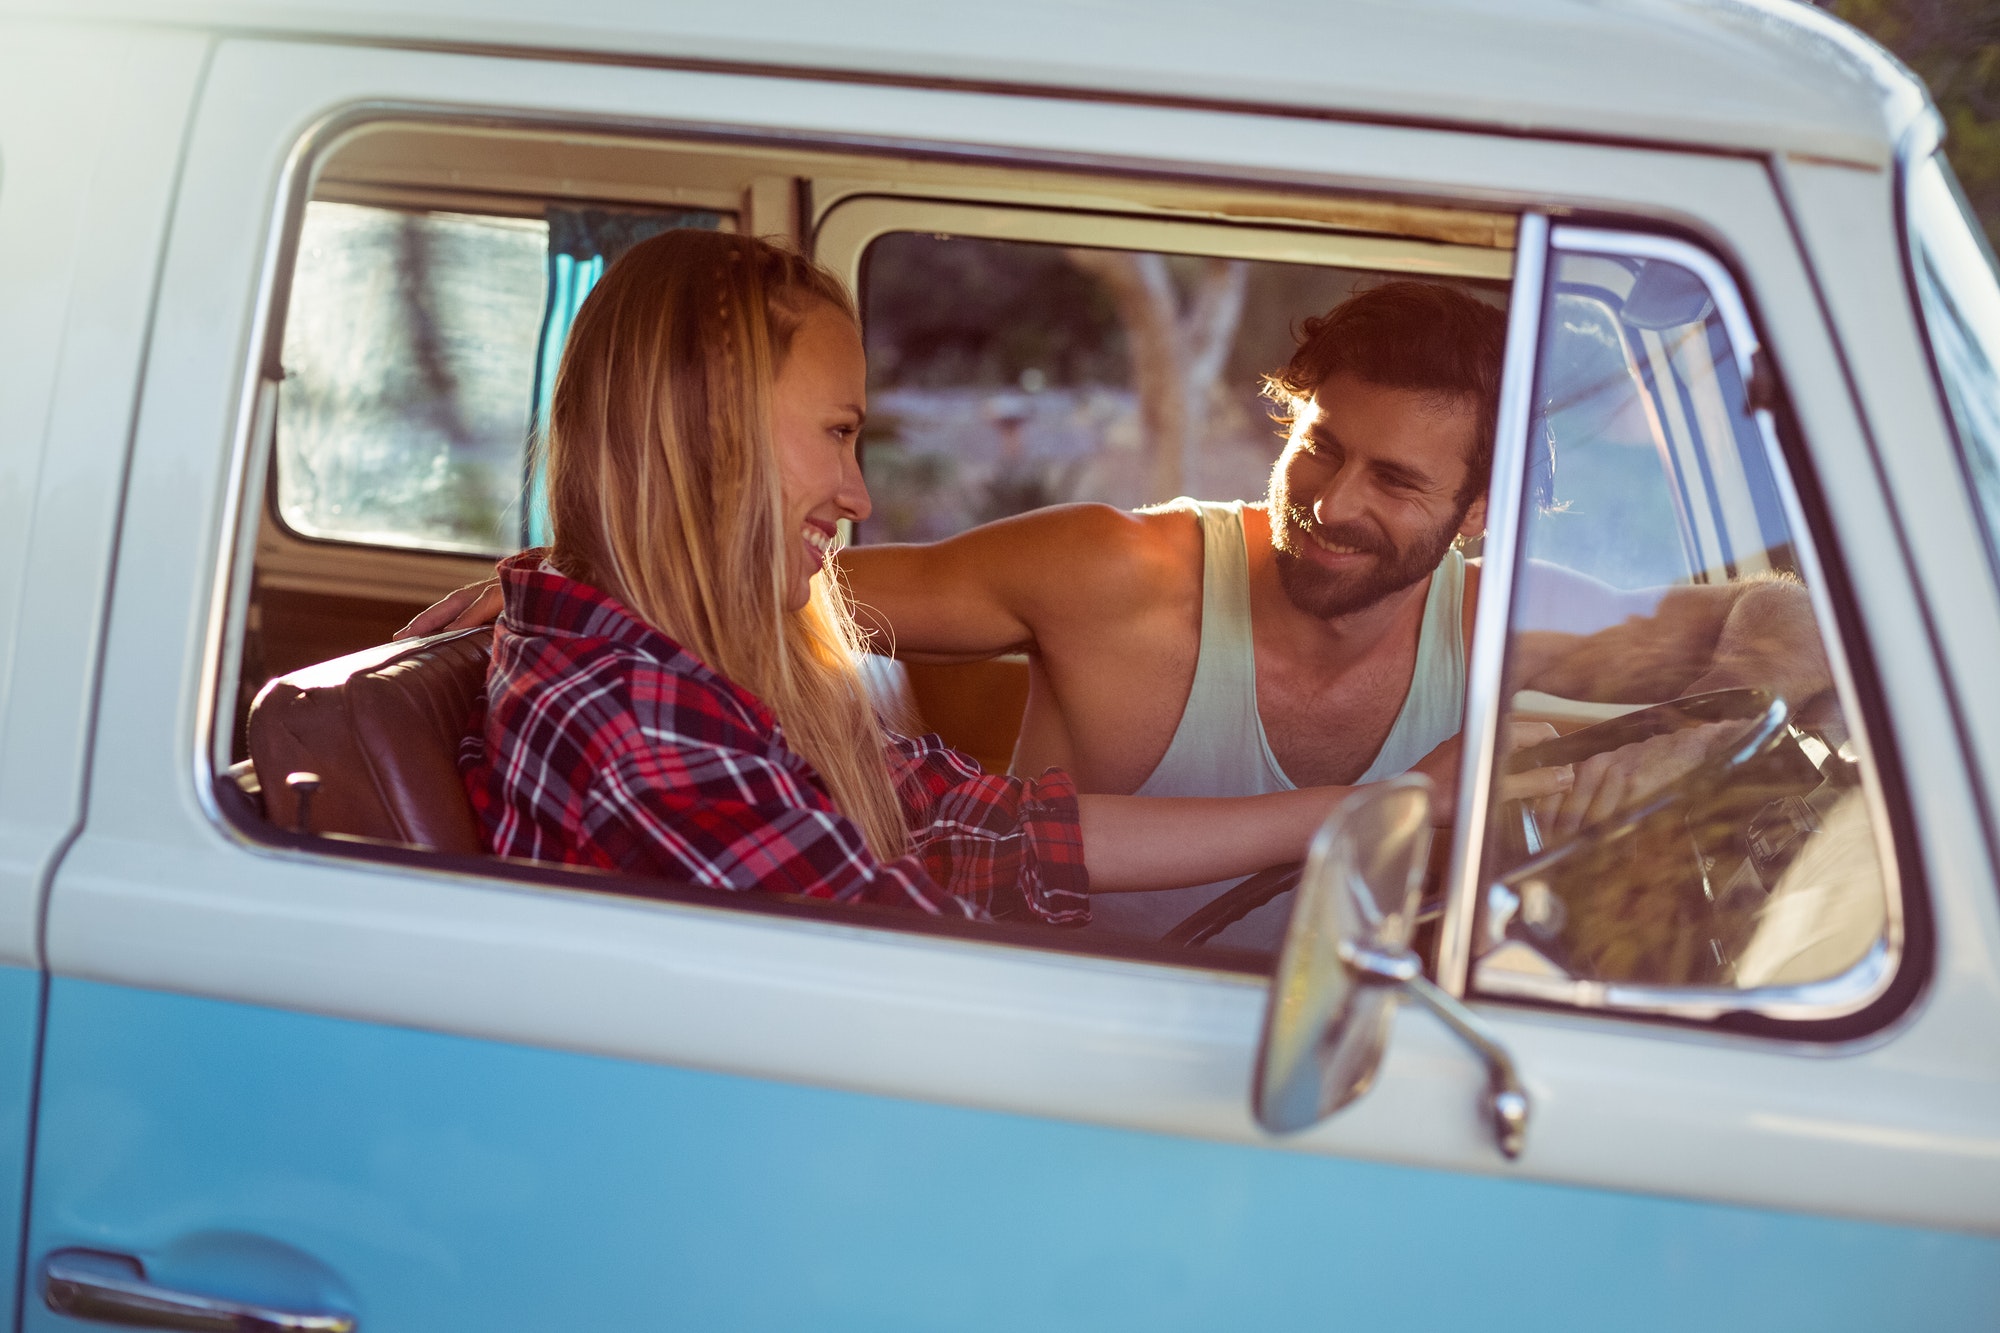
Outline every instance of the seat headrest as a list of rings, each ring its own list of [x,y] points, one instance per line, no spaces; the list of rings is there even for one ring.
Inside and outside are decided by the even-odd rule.
[[[446,852],[477,854],[488,849],[465,793],[457,766],[457,753],[485,681],[494,635],[490,626],[455,633],[387,644],[302,669],[269,681],[253,702],[248,725],[248,745],[272,822],[298,828],[299,795],[286,781],[287,775],[307,771],[320,780],[310,802],[306,832],[357,835]]]

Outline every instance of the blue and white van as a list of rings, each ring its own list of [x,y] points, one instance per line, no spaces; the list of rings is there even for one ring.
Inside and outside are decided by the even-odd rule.
[[[0,0],[0,1320],[23,1328],[452,1329],[1971,1329],[2000,1327],[2000,290],[1938,153],[1940,124],[1918,82],[1835,19],[1787,0],[1314,0],[1247,11],[1187,3],[645,5],[634,0]],[[782,902],[741,903],[441,850],[423,838],[341,838],[272,803],[289,773],[255,772],[244,720],[265,684],[370,645],[537,533],[529,437],[566,321],[622,237],[677,224],[788,236],[856,285],[886,423],[868,450],[883,535],[926,536],[1028,503],[1259,486],[1273,446],[1243,389],[1296,320],[1381,274],[1435,276],[1508,307],[1511,340],[1466,704],[1468,772],[1414,956],[1514,1070],[1526,1134],[1510,1157],[1488,1112],[1487,1067],[1428,1006],[1376,1006],[1384,1037],[1336,1113],[1276,1135],[1252,1111],[1274,961],[1270,949],[918,923]],[[1623,710],[1507,689],[1508,646],[1534,628],[1533,556],[1621,585],[1784,577],[1807,585],[1836,686],[1758,733],[1757,764],[1784,748],[1790,782],[1673,841],[1613,820],[1565,860],[1493,797],[1494,738],[1509,713],[1579,725]],[[1087,250],[1166,280],[1200,419],[1173,457],[1147,436],[1116,309],[1084,291]],[[1030,662],[906,672],[922,720],[1005,762]]]

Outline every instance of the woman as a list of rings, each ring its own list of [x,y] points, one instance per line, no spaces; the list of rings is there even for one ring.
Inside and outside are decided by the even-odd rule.
[[[884,735],[857,674],[861,643],[844,596],[826,567],[839,520],[862,521],[871,508],[855,451],[865,412],[865,362],[855,313],[839,281],[807,259],[754,238],[691,230],[663,233],[621,257],[590,295],[571,330],[555,389],[547,449],[552,546],[502,563],[505,609],[489,680],[489,713],[468,765],[467,782],[496,853],[635,871],[727,890],[760,889],[985,917],[1023,915],[1059,925],[1087,921],[1090,892],[1169,887],[1221,879],[1302,855],[1313,830],[1346,788],[1214,801],[1081,796],[1059,769],[1032,780],[987,774],[936,740]]]

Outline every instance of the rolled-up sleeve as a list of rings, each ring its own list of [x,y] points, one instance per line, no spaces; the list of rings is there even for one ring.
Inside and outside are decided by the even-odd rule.
[[[587,842],[623,869],[641,869],[717,889],[789,893],[847,903],[872,903],[909,907],[934,915],[984,917],[984,905],[978,898],[959,896],[933,882],[924,863],[913,854],[883,864],[872,856],[857,825],[829,806],[792,755],[779,757],[715,740],[653,734],[626,749],[591,782],[583,823]]]
[[[933,879],[954,897],[973,899],[996,918],[1031,919],[1054,925],[1080,926],[1090,919],[1090,898],[1075,784],[1066,772],[1053,768],[1034,780],[982,772],[972,760],[948,748],[935,734],[917,738],[894,738],[888,756],[908,822],[913,852]]]

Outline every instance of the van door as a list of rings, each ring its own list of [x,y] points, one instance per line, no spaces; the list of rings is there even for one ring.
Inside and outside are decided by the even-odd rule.
[[[208,45],[193,36],[90,30],[57,23],[0,22],[0,419],[0,1254],[15,1253],[30,1136],[31,1098],[43,997],[41,917],[45,884],[81,817],[92,701],[121,490],[161,241],[182,139]],[[0,1309],[13,1309],[15,1265],[0,1265]]]
[[[895,929],[859,918],[622,895],[495,865],[281,836],[224,810],[222,778],[282,376],[268,355],[293,241],[322,154],[372,122],[464,122],[470,139],[549,130],[580,155],[671,137],[872,147],[881,173],[962,144],[985,172],[1012,153],[1081,168],[1147,160],[1150,174],[1282,175],[1301,189],[1472,200],[1597,198],[1609,187],[1698,210],[1788,297],[1804,284],[1757,164],[1283,117],[247,38],[220,45],[195,114],[153,321],[107,633],[87,822],[55,878],[48,920],[49,999],[23,1326],[73,1330],[81,1317],[368,1330],[580,1327],[1205,1328],[1314,1323],[1545,1326],[1553,1309],[1607,1311],[1621,1328],[1889,1325],[1920,1309],[1930,1325],[1976,1326],[1993,1306],[1991,1063],[1961,1040],[1993,1017],[1976,895],[1992,889],[1948,825],[1926,846],[1941,929],[1958,929],[1957,978],[1904,1023],[1827,1055],[1796,1041],[1654,1025],[1627,1016],[1508,1008],[1500,1020],[1540,1108],[1522,1161],[1503,1162],[1474,1111],[1477,1073],[1435,1022],[1405,1013],[1371,1096],[1313,1133],[1276,1142],[1250,1121],[1247,1092],[1266,978],[1224,960],[1098,956],[1013,935]],[[1794,366],[1825,362],[1824,338],[1784,323]],[[1845,445],[1854,423],[1819,404],[1807,438]],[[1873,1098],[1895,1114],[1843,1122],[1823,1110]],[[1930,685],[1921,657],[1883,665],[1914,690]]]

